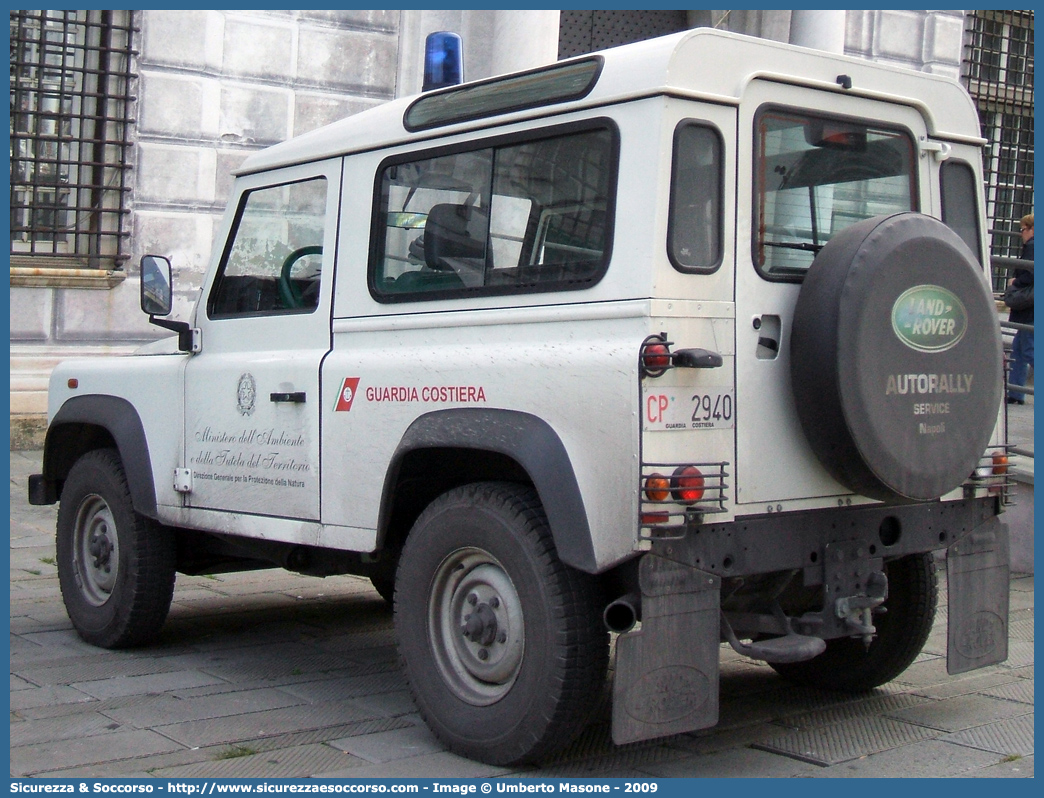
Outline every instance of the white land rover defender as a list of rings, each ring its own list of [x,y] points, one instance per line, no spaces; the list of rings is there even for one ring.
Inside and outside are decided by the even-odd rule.
[[[142,309],[178,335],[144,347],[133,357],[65,362],[53,373],[43,471],[29,482],[33,504],[58,502],[57,557],[64,602],[81,637],[104,648],[143,644],[159,632],[171,601],[176,575],[279,566],[309,575],[364,574],[394,607],[401,657],[418,710],[452,751],[497,764],[536,760],[568,742],[587,720],[605,687],[614,639],[612,738],[623,743],[708,727],[717,723],[720,644],[769,663],[787,680],[841,690],[867,690],[895,678],[919,655],[937,612],[936,552],[947,552],[948,670],[957,674],[1007,657],[1008,555],[1002,346],[988,284],[978,115],[966,92],[952,80],[720,32],[697,30],[395,101],[250,156],[239,171],[213,260],[190,320],[171,321],[170,262],[147,255],[142,262]]]

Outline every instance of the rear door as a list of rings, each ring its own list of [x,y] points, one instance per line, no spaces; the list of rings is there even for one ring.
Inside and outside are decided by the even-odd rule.
[[[927,135],[923,119],[914,109],[834,92],[824,92],[756,79],[744,95],[739,114],[739,144],[736,285],[737,463],[738,503],[760,512],[783,509],[782,502],[850,493],[826,473],[807,444],[796,412],[790,378],[790,337],[793,315],[803,276],[824,244],[849,225],[872,216],[909,210],[930,211],[926,166],[918,156],[918,141]]]

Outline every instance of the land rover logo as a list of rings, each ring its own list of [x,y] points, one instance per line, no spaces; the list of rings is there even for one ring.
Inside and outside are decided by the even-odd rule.
[[[638,679],[629,691],[625,700],[625,708],[628,715],[641,723],[669,723],[682,719],[699,709],[710,696],[710,684],[705,674],[696,668],[680,665],[671,665],[656,669]]]
[[[250,416],[254,412],[256,395],[256,381],[250,373],[243,373],[239,379],[237,390],[237,407],[240,413],[244,416]]]
[[[984,610],[977,613],[959,626],[955,638],[955,645],[960,654],[970,659],[980,659],[993,653],[1006,637],[1005,623],[997,614]]]
[[[946,288],[934,285],[919,285],[906,290],[894,303],[891,316],[893,330],[904,344],[919,352],[942,352],[950,349],[958,343],[967,331],[968,323],[967,311],[959,298]]]

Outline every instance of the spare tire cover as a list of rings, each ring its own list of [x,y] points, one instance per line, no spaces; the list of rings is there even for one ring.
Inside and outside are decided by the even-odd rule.
[[[901,213],[864,220],[839,233],[818,253],[805,278],[795,310],[791,343],[791,377],[798,414],[805,434],[818,459],[838,482],[855,492],[878,499],[932,500],[959,486],[972,473],[989,442],[996,423],[1003,386],[1002,349],[998,317],[981,268],[967,245],[943,223],[918,213]]]

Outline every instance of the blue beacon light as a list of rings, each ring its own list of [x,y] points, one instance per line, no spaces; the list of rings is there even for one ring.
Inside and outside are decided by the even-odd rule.
[[[425,45],[423,92],[463,83],[462,39],[457,33],[443,31],[430,33],[426,38]]]

